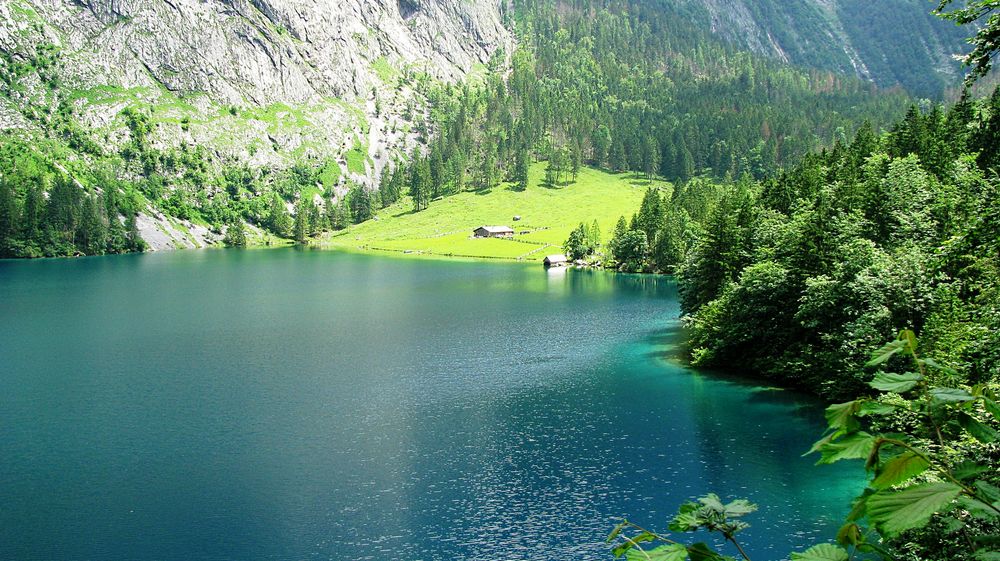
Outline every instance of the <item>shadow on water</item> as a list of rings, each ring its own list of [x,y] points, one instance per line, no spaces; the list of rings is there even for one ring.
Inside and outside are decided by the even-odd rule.
[[[556,281],[563,282],[571,294],[611,294],[620,293],[634,296],[639,295],[669,301],[676,300],[677,292],[676,284],[672,278],[664,276],[637,274],[617,273],[594,269],[560,268],[547,269],[547,277],[550,283]]]
[[[651,331],[646,337],[646,342],[654,349],[644,354],[648,358],[683,369],[689,376],[702,377],[742,388],[746,393],[748,402],[759,405],[771,405],[792,406],[793,413],[802,412],[805,418],[814,420],[819,416],[815,413],[824,409],[827,403],[816,396],[797,389],[781,387],[762,377],[736,367],[730,370],[714,368],[696,368],[690,364],[690,350],[686,343],[686,328],[680,319],[676,319],[661,328]]]

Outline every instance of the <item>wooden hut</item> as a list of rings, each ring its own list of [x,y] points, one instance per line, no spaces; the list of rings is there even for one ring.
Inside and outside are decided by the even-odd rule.
[[[554,254],[545,257],[543,262],[546,267],[560,267],[568,265],[569,261],[566,255],[562,254]]]
[[[499,238],[512,237],[514,234],[514,230],[506,226],[482,226],[474,230],[474,236],[478,238]]]

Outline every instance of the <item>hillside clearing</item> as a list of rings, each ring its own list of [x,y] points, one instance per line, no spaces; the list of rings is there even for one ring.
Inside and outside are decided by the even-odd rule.
[[[506,184],[485,193],[467,192],[432,202],[429,208],[418,213],[412,211],[412,205],[408,198],[379,212],[377,218],[321,239],[318,246],[409,253],[422,255],[540,261],[548,254],[561,252],[563,244],[572,230],[582,222],[598,221],[604,240],[608,238],[620,216],[631,216],[638,208],[643,195],[651,182],[631,174],[613,174],[594,169],[582,169],[575,184],[552,188],[542,185],[545,164],[539,163],[531,167],[529,186],[525,191],[516,191]],[[505,225],[514,228],[516,235],[509,239],[479,239],[471,237],[473,229],[484,225]],[[657,185],[668,186],[667,182],[655,181]],[[513,216],[521,216],[521,221],[514,221]]]

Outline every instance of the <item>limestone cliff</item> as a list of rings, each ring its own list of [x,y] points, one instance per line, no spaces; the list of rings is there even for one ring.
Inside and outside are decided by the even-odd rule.
[[[253,163],[361,146],[369,148],[373,168],[377,152],[400,148],[407,140],[406,132],[389,132],[414,94],[399,78],[408,71],[452,82],[487,62],[497,48],[510,45],[511,37],[502,25],[498,3],[488,0],[5,0],[0,3],[0,50],[30,61],[38,45],[53,44],[60,50],[59,89],[71,92],[86,125],[103,127],[114,141],[113,122],[122,107],[137,100],[153,103],[162,142],[195,141]],[[23,127],[25,123],[9,105],[0,114],[0,124]],[[29,88],[25,96],[39,95]],[[408,127],[400,121],[397,131]]]

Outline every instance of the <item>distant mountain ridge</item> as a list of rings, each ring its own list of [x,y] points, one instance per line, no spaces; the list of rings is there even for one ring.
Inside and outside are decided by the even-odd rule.
[[[854,74],[886,87],[899,84],[918,97],[939,98],[945,89],[956,85],[962,74],[961,64],[955,58],[968,50],[964,38],[967,31],[930,13],[937,3],[922,0],[661,0],[667,8],[685,12],[718,35],[743,48],[797,65]]]

